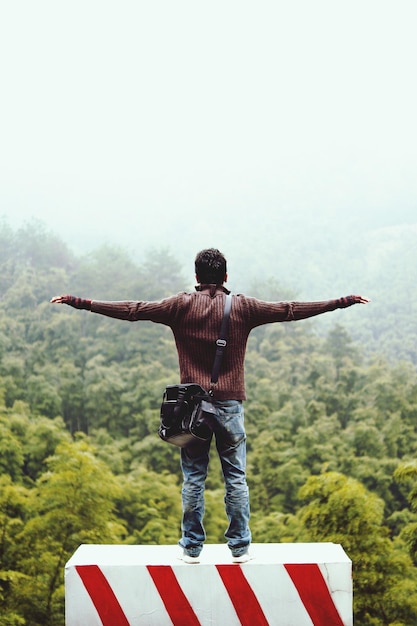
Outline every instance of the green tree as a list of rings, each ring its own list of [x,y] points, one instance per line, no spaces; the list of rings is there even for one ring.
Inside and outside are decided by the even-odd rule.
[[[50,626],[63,623],[63,605],[64,599],[63,570],[65,563],[77,547],[83,543],[111,543],[120,542],[125,530],[114,514],[114,502],[120,488],[115,478],[104,464],[95,457],[93,449],[82,439],[76,442],[63,442],[57,447],[56,452],[48,461],[48,471],[39,477],[36,487],[31,490],[29,506],[30,516],[21,532],[16,538],[17,542],[12,552],[23,576],[13,593],[14,606],[24,615],[31,625]]]
[[[383,501],[369,492],[357,481],[335,472],[331,472],[310,477],[300,491],[300,496],[308,502],[299,514],[306,530],[304,538],[310,541],[331,541],[342,545],[352,560],[354,576],[354,607],[355,621],[363,626],[387,626],[392,623],[401,624],[417,623],[417,575],[410,559],[390,541],[387,528],[383,526]]]
[[[298,491],[308,477],[308,471],[304,469],[297,456],[295,449],[281,436],[279,430],[272,432],[264,431],[259,434],[254,443],[254,451],[249,454],[248,469],[248,482],[250,487],[252,507],[254,511],[262,511],[264,515],[277,511],[286,513],[295,511],[300,504],[298,496]]]
[[[23,456],[23,448],[21,443],[11,430],[9,424],[2,418],[0,418],[0,475],[8,475],[14,479],[19,479],[21,476],[24,457]]]
[[[13,484],[9,476],[0,476],[0,626],[19,626],[26,623],[20,606],[12,600],[18,592],[20,584],[24,578],[24,574],[16,570],[16,562],[13,557],[14,549],[18,537],[23,530],[28,511],[29,490],[22,486]]]
[[[85,389],[86,403],[85,410],[88,417],[88,428],[95,428],[105,427],[112,433],[124,434],[127,430],[120,421],[121,401],[121,395],[126,388],[126,384],[123,376],[122,367],[113,364],[107,365],[103,356],[99,354],[88,362],[85,377]]]
[[[408,522],[403,531],[402,535],[404,538],[415,564],[417,564],[417,461],[414,461],[402,464],[395,470],[395,477],[398,482],[407,484],[409,490],[409,494],[408,498],[414,515]]]
[[[180,495],[180,488],[176,477],[165,472],[158,474],[140,467],[136,470],[119,478],[120,488],[117,499],[117,508],[120,518],[124,520],[127,526],[127,543],[142,544],[176,544],[180,537],[181,502]]]

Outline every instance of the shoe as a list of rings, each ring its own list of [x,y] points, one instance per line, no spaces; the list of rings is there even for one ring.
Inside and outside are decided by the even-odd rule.
[[[198,556],[191,556],[184,552],[179,558],[184,562],[188,564],[196,564],[200,563],[200,557]]]
[[[238,556],[232,556],[232,562],[240,564],[245,563],[251,560],[252,560],[253,557],[248,553],[250,552],[244,552],[244,553]]]

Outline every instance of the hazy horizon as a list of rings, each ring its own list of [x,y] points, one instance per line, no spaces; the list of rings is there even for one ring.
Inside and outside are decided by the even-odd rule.
[[[312,223],[341,226],[354,219],[359,227],[416,222],[417,192],[417,128],[416,119],[417,91],[413,77],[417,46],[414,30],[417,8],[414,2],[296,2],[214,2],[206,5],[189,1],[148,3],[128,1],[117,4],[87,0],[65,4],[42,0],[3,4],[0,10],[3,91],[0,156],[0,214],[16,227],[37,217],[74,249],[84,251],[106,242],[141,250],[145,246],[190,246],[193,250],[206,245],[226,246],[235,235],[261,242],[265,230],[279,239],[280,223],[292,223],[286,243],[291,246],[299,228],[309,229]]]

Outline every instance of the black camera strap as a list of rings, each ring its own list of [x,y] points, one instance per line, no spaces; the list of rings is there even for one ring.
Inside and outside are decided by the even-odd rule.
[[[216,342],[216,352],[212,372],[211,379],[210,396],[213,392],[213,388],[217,383],[223,357],[227,344],[228,327],[232,302],[232,294],[226,294],[225,301],[223,318],[222,320],[219,337]]]

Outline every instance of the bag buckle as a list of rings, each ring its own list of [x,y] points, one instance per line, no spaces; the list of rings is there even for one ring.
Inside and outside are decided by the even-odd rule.
[[[227,343],[227,341],[219,338],[219,339],[216,340],[216,345],[219,347],[226,347]]]

